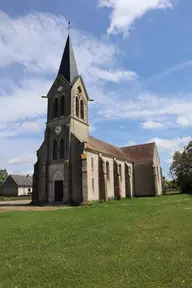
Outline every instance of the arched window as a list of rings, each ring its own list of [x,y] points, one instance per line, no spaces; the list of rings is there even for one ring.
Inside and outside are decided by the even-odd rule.
[[[77,95],[76,98],[76,116],[79,117],[79,99]]]
[[[68,140],[66,138],[65,141],[64,145],[65,147],[64,146],[65,150],[65,155],[67,155],[68,151]]]
[[[119,165],[119,171],[120,179],[122,182],[122,167],[120,163]]]
[[[66,115],[65,114],[65,100],[64,96],[61,96],[60,103],[60,116]]]
[[[53,160],[57,160],[57,142],[58,141],[54,140],[53,145]]]
[[[106,164],[106,172],[107,178],[109,181],[110,176],[109,163],[108,161]]]
[[[53,118],[59,117],[58,116],[58,98],[55,98],[53,104]]]
[[[95,159],[91,158],[91,162],[92,172],[94,169],[94,160]]]
[[[60,159],[64,159],[65,152],[65,148],[64,141],[65,140],[61,139],[60,144]]]
[[[81,113],[80,117],[83,121],[84,119],[84,104],[83,99],[81,99],[80,104],[80,111]]]

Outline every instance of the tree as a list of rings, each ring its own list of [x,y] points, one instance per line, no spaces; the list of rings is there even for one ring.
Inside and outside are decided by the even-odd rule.
[[[5,169],[0,169],[0,186],[1,186],[8,176],[7,170]]]
[[[173,156],[173,160],[172,164],[170,168],[170,173],[177,183],[183,193],[191,193],[192,195],[192,141],[184,148],[183,152],[176,151]]]

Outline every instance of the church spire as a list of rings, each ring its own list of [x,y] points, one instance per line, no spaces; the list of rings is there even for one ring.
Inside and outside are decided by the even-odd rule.
[[[75,58],[71,41],[70,36],[70,34],[69,33],[67,40],[62,58],[58,74],[62,75],[70,84],[72,83],[75,77],[79,75],[78,72]]]

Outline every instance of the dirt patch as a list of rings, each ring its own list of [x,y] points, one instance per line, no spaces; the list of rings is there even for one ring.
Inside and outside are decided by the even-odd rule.
[[[31,201],[29,200],[19,200],[17,201],[0,201],[0,212],[17,211],[45,211],[61,209],[66,209],[71,207],[65,206],[59,206],[61,205],[55,206],[34,206],[30,205]]]

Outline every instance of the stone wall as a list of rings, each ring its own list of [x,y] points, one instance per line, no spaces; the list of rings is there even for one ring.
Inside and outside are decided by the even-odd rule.
[[[140,162],[134,164],[134,172],[135,180],[134,178],[135,188],[135,196],[154,196],[156,195],[155,188],[153,171],[152,162]]]

